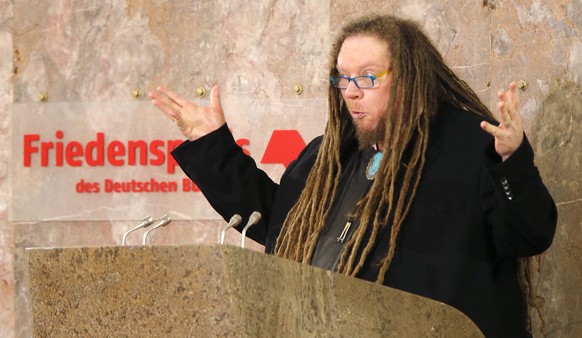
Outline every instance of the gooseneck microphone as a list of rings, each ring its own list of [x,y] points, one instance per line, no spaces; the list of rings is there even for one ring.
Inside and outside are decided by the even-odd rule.
[[[126,239],[129,234],[134,231],[141,228],[145,228],[151,225],[154,221],[154,219],[150,216],[146,216],[133,228],[124,233],[122,241],[122,244],[124,247],[126,243]]]
[[[259,222],[261,218],[262,217],[260,212],[256,211],[254,211],[250,216],[248,222],[243,229],[241,233],[241,248],[245,248],[245,243],[246,233],[249,228]]]
[[[222,229],[221,234],[220,245],[224,244],[225,236],[227,230],[234,227],[238,226],[241,222],[242,221],[242,217],[238,214],[234,214],[230,219],[227,225]]]
[[[171,216],[167,214],[158,219],[153,225],[152,223],[152,228],[145,232],[143,238],[143,245],[146,245],[147,238],[148,234],[154,230],[155,230],[160,227],[166,226],[168,224],[172,221]]]

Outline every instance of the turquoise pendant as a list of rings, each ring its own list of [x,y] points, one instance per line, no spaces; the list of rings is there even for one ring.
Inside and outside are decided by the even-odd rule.
[[[374,180],[375,177],[377,173],[383,156],[383,152],[379,151],[380,152],[375,153],[368,164],[367,168],[366,169],[366,178],[369,180]]]

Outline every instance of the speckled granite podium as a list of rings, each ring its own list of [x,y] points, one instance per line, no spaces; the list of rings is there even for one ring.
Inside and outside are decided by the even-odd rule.
[[[460,312],[444,304],[389,288],[256,252],[229,246],[155,246],[151,247],[103,247],[27,249],[28,274],[34,336],[41,337],[314,337],[483,337],[476,326]]]

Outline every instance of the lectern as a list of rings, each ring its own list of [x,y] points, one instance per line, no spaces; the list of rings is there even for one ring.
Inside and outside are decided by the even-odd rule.
[[[390,288],[257,252],[224,245],[195,246],[95,247],[69,248],[33,248],[26,251],[33,334],[39,337],[310,337],[483,337],[476,325],[460,312],[445,304]]]

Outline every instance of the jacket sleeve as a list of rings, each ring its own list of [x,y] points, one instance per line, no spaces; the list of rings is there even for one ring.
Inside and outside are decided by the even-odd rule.
[[[195,141],[186,141],[171,152],[173,156],[184,172],[200,189],[213,208],[226,220],[230,219],[234,214],[240,214],[243,219],[238,230],[242,230],[252,212],[259,211],[262,215],[261,221],[248,230],[247,236],[264,245],[266,239],[267,225],[274,198],[278,185],[270,179],[266,173],[258,168],[254,160],[243,152],[242,148],[237,145],[226,124],[217,130]]]
[[[537,255],[548,249],[552,242],[557,222],[557,208],[550,194],[544,184],[537,168],[534,163],[534,152],[529,142],[525,136],[522,145],[504,163],[494,149],[493,143],[487,147],[484,162],[486,174],[483,183],[489,187],[481,191],[489,191],[483,198],[497,253],[501,256],[523,257]]]

